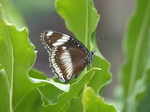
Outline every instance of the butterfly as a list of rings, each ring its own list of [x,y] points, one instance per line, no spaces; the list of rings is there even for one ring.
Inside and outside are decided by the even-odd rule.
[[[94,55],[95,51],[89,52],[87,48],[78,40],[76,38],[64,33],[56,31],[50,30],[45,30],[41,35],[41,39],[42,43],[46,49],[49,55],[49,66],[53,74],[62,82],[68,82],[71,78],[75,78],[83,71],[85,67],[90,65],[92,62],[94,58]]]

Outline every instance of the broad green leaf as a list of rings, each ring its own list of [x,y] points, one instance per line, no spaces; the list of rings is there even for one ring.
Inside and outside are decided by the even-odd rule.
[[[145,68],[146,77],[145,75],[147,83],[146,92],[145,90],[143,97],[142,95],[138,95],[139,98],[137,98],[141,100],[140,101],[138,104],[137,108],[137,112],[144,112],[142,111],[147,112],[149,112],[150,110],[149,102],[150,100],[150,57],[148,61],[147,64],[148,62],[146,69]],[[148,47],[150,48],[150,28],[149,31],[149,46]],[[150,53],[150,49],[149,50]]]
[[[48,111],[46,110],[51,110],[53,112],[57,112],[61,110],[66,103],[68,103],[68,101],[69,101],[82,91],[85,85],[85,84],[89,82],[92,76],[92,74],[94,71],[101,70],[97,68],[93,68],[91,69],[87,72],[83,78],[82,78],[77,82],[72,84],[71,88],[70,88],[69,92],[64,92],[58,97],[58,101],[55,105],[51,105],[44,108],[44,112]],[[51,102],[50,100],[49,102]]]
[[[56,3],[56,9],[59,14],[65,21],[67,27],[75,36],[77,38],[83,43],[85,44],[85,46],[89,48],[88,42],[90,41],[89,39],[91,38],[91,34],[94,32],[99,20],[99,16],[96,11],[91,0],[57,0]]]
[[[29,80],[30,78],[31,82],[36,83],[40,83],[54,85],[55,87],[56,88],[57,88],[65,92],[68,92],[69,90],[70,84],[65,84],[61,83],[63,84],[54,81],[53,79],[48,78],[42,73],[34,69],[31,69],[29,72]]]
[[[125,33],[125,37],[123,45],[124,51],[126,58],[126,59],[123,65],[120,73],[121,75],[121,80],[123,88],[124,95],[123,98],[123,102],[125,102],[124,108],[124,112],[136,112],[137,110],[136,108],[139,101],[136,97],[141,95],[145,91],[146,85],[146,68],[147,68],[150,56],[149,53],[150,49],[149,44],[150,44],[149,39],[150,39],[148,35],[149,34],[150,24],[150,12],[149,14],[150,8],[150,1],[148,0],[140,1],[142,0],[137,0],[136,3],[136,8],[133,14],[129,19],[127,29]]]
[[[16,9],[14,5],[13,5],[11,0],[0,0],[0,6],[1,4],[4,10],[3,11],[3,17],[6,19],[8,19],[6,20],[13,24],[17,25],[18,28],[21,28],[25,26],[25,23],[23,17],[22,17],[20,12]]]
[[[102,94],[102,90],[104,87],[105,86],[111,81],[111,75],[109,71],[110,66],[109,62],[105,59],[99,51],[98,48],[95,48],[96,52],[95,54],[95,58],[92,64],[93,67],[95,67],[95,66],[102,69],[100,70],[102,71],[96,71],[94,75],[93,76],[93,77],[88,85],[88,86],[92,87],[92,88],[96,93],[99,92],[101,93],[99,94]],[[91,48],[97,47],[96,46],[95,33],[92,33],[92,35],[90,41]]]
[[[45,79],[46,81],[47,77],[44,73],[40,72],[35,69],[32,69],[28,72],[29,76],[29,77],[39,79],[43,79],[44,80]]]
[[[50,80],[45,76],[41,73],[35,70],[30,70],[32,67],[34,63],[36,56],[36,52],[34,51],[34,47],[30,41],[29,41],[27,29],[25,28],[18,30],[15,25],[8,24],[8,22],[2,18],[4,16],[0,15],[0,89],[0,111],[4,112],[11,111],[19,112],[21,111],[28,112],[39,111],[43,108],[42,103],[41,97],[37,89],[39,87],[47,84],[48,85],[54,85],[56,89],[57,88],[60,88],[61,90],[68,91],[69,89],[69,85],[57,83],[52,80]],[[30,75],[29,77],[28,75],[28,71]],[[52,91],[48,89],[47,91]]]
[[[82,98],[82,94],[79,94],[81,95],[77,98],[72,98],[70,101],[69,107],[67,108],[66,112],[83,112]]]
[[[92,89],[93,88],[88,87],[84,89],[83,97],[82,101],[84,106],[84,112],[117,112],[117,111],[113,105],[111,104],[109,104],[105,103],[103,98],[96,95]]]
[[[5,21],[4,22],[2,18],[0,18],[0,62],[3,69],[1,69],[0,80],[0,87],[1,85],[0,94],[1,103],[0,110],[3,111],[13,111],[17,110],[24,100],[27,101],[27,102],[23,104],[27,106],[24,106],[25,109],[30,103],[25,98],[29,95],[31,90],[32,90],[31,82],[29,80],[27,76],[27,73],[33,64],[35,59],[35,57],[34,46],[30,44],[30,43],[27,37],[27,31],[25,28],[20,31],[16,29],[14,25],[7,25]],[[30,88],[30,89],[28,88],[29,86]]]
[[[33,78],[30,77],[30,80],[34,83],[43,83],[41,82],[45,83],[49,83],[53,85],[61,90],[65,92],[68,92],[70,85],[68,84],[64,84],[58,83],[53,80],[49,78],[48,78],[45,80],[41,79]]]

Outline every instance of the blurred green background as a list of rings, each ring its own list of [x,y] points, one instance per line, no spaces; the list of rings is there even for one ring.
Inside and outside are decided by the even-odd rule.
[[[114,88],[118,83],[118,78],[117,73],[118,69],[123,61],[123,55],[121,46],[122,40],[126,26],[125,25],[128,18],[131,15],[134,8],[134,0],[94,0],[94,3],[96,8],[101,16],[96,35],[98,45],[100,50],[104,56],[111,64],[111,68],[110,70],[112,74],[113,79],[111,83],[107,86],[104,92],[104,95],[108,97],[112,97],[112,93]],[[12,0],[12,1],[15,6],[20,12],[25,19],[25,21],[29,30],[29,37],[32,43],[36,46],[36,50],[38,51],[37,55],[37,59],[34,67],[48,75],[50,78],[52,75],[48,66],[48,55],[46,51],[41,43],[40,38],[40,34],[45,30],[56,30],[60,31],[65,32],[72,35],[74,35],[66,29],[64,22],[56,12],[55,10],[54,1],[56,0]],[[104,38],[107,36],[109,37],[104,41],[100,42],[100,38]]]

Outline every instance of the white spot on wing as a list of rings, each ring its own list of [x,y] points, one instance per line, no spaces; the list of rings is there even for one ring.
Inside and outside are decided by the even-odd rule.
[[[64,39],[69,40],[70,38],[70,36],[65,34],[63,34],[62,39]]]
[[[64,50],[66,50],[66,47],[64,46],[61,48]]]
[[[60,39],[56,41],[62,43],[69,41],[65,39]]]
[[[50,31],[46,34],[46,36],[50,36],[54,33],[51,31]]]
[[[63,44],[69,40],[69,36],[65,35],[65,37],[63,34],[62,38],[58,39],[55,43],[51,44],[56,47],[57,46],[63,45]]]
[[[65,43],[60,43],[56,42],[56,43],[51,44],[56,47],[57,46],[59,46]]]
[[[64,56],[60,58],[65,62],[72,62],[70,60],[70,56],[66,55],[62,55]]]

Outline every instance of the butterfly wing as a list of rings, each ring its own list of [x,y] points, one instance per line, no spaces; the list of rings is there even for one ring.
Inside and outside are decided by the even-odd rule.
[[[76,77],[84,69],[86,65],[85,64],[85,60],[86,56],[88,53],[88,51],[85,46],[81,43],[75,38],[70,36],[63,33],[58,32],[54,31],[45,31],[42,36],[42,41],[49,54],[50,67],[54,75],[62,82],[68,82],[71,78]]]

